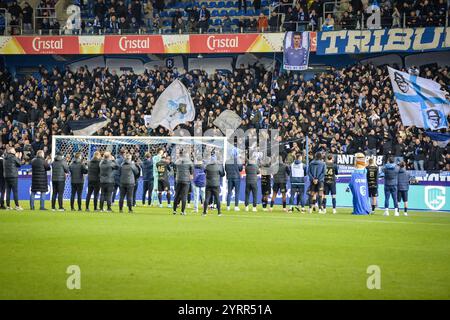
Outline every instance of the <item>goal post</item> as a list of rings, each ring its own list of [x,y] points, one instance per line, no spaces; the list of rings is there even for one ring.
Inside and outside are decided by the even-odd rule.
[[[194,163],[200,162],[204,163],[210,159],[212,155],[225,166],[228,150],[226,137],[222,136],[134,136],[52,136],[52,160],[54,159],[57,152],[61,152],[69,165],[72,161],[76,153],[81,153],[83,161],[87,162],[91,160],[96,151],[104,152],[108,150],[116,159],[122,150],[132,155],[135,160],[144,161],[147,151],[154,156],[161,147],[171,159],[174,163],[180,151],[190,154]],[[70,177],[67,177],[64,193],[64,199],[70,199]],[[223,201],[225,200],[226,180],[224,178],[221,192]],[[141,183],[137,190],[138,200],[141,200],[142,191]],[[84,186],[83,195],[86,195],[87,183]]]

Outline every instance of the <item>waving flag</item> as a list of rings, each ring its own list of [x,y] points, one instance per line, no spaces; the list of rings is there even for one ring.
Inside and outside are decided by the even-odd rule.
[[[444,148],[445,148],[450,141],[450,132],[443,133],[439,132],[432,132],[426,131],[425,133],[434,141],[436,141],[439,147]]]
[[[403,125],[435,130],[448,127],[447,116],[450,112],[450,104],[446,97],[446,92],[442,91],[440,84],[432,80],[416,76],[388,67],[389,74],[398,106]]]
[[[165,89],[156,102],[149,120],[149,126],[154,129],[160,126],[162,126],[170,130],[174,130],[177,125],[193,121],[195,117],[195,110],[192,99],[187,89],[182,82],[176,79]]]
[[[95,119],[79,120],[69,121],[68,124],[69,128],[72,130],[73,134],[79,136],[83,135],[88,136],[93,134],[104,127],[109,123],[110,123],[110,119],[102,118],[99,118]]]

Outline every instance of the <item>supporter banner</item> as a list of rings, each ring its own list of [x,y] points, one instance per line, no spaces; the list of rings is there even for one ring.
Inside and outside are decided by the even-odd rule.
[[[337,165],[354,165],[355,161],[355,156],[352,154],[346,155],[348,154],[336,154],[335,156],[334,154],[335,160]],[[384,157],[381,155],[378,156],[366,156],[366,163],[371,158],[375,159],[375,164],[379,166],[384,164]]]
[[[448,195],[450,191],[449,187],[434,185],[410,185],[408,206],[410,210],[445,211],[450,211],[450,199]],[[337,182],[337,194],[336,198],[338,207],[352,207],[352,197],[351,193],[345,191],[349,183],[345,183]],[[19,199],[28,201],[30,196],[31,180],[31,176],[20,176],[19,181]],[[241,204],[245,198],[245,178],[242,177],[239,197]],[[379,190],[378,204],[384,205],[384,186],[380,183]],[[140,179],[138,183],[137,200],[138,204],[141,204],[142,194],[142,180]],[[49,192],[46,193],[46,200],[50,200],[51,190],[50,176],[48,182]],[[83,201],[87,193],[87,183],[84,184],[82,195]],[[222,185],[219,198],[223,199],[226,191]],[[257,194],[258,203],[261,203],[261,190],[258,186],[258,196]],[[275,204],[281,204],[281,193],[276,197]],[[287,183],[287,199],[290,200],[290,185]],[[173,178],[171,178],[171,192],[174,192],[174,187]],[[118,191],[115,196],[117,202],[119,193]],[[234,193],[232,199],[234,202]],[[35,199],[38,200],[38,194]],[[259,180],[257,185],[260,186]]]
[[[309,55],[310,47],[309,32],[293,32],[291,31],[286,33],[283,46],[284,53],[283,56],[283,65],[284,69],[289,70],[304,70],[308,69]]]
[[[248,34],[204,34],[182,35],[114,35],[70,36],[66,35],[58,36],[0,36],[0,54],[159,54],[170,53],[174,54],[199,53],[233,53],[282,52],[284,33],[252,33]],[[316,32],[310,32],[310,51],[316,51]]]
[[[403,29],[397,28],[391,29],[369,30],[346,30],[322,32],[318,32],[317,45],[317,55],[340,54],[374,53],[381,52],[406,52],[440,50],[450,47],[450,28],[438,27],[431,27],[429,28],[407,28]]]

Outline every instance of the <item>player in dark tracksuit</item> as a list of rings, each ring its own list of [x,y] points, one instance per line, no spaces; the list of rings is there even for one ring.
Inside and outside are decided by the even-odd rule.
[[[371,199],[372,214],[374,214],[376,206],[377,206],[378,188],[378,174],[379,168],[375,164],[374,158],[370,158],[369,160],[369,164],[367,168],[367,174],[368,190],[369,196]]]
[[[88,164],[88,189],[86,197],[86,211],[90,211],[89,208],[90,200],[93,193],[94,196],[93,202],[94,204],[94,210],[97,211],[98,209],[98,200],[100,189],[100,166],[101,157],[100,152],[96,151],[92,159]]]
[[[257,208],[257,175],[259,174],[259,170],[258,166],[255,161],[249,161],[245,167],[246,177],[245,199],[245,203],[246,211],[249,211],[249,206],[248,208],[249,203],[250,193],[252,194],[253,206],[252,212],[256,212],[257,211],[256,206]]]
[[[168,157],[167,157],[165,158],[164,158],[156,164],[157,171],[158,175],[158,193],[159,207],[162,207],[162,193],[166,191],[167,197],[168,207],[171,207],[170,203],[171,199],[170,185],[169,178],[169,172],[171,171],[171,167],[169,161],[170,161]]]
[[[277,171],[273,176],[273,190],[270,210],[272,211],[276,196],[277,196],[278,192],[281,192],[282,196],[282,200],[283,210],[287,212],[286,203],[286,194],[287,188],[286,190],[287,178],[289,177],[290,173],[290,167],[286,165],[282,160],[278,165],[278,169]]]
[[[398,202],[404,201],[404,215],[407,216],[408,206],[408,194],[410,179],[410,173],[406,170],[405,165],[406,164],[402,161],[399,165],[400,168],[398,174]]]
[[[151,153],[147,152],[145,155],[145,159],[142,164],[143,188],[142,200],[142,204],[145,205],[145,203],[147,192],[148,194],[148,205],[151,205],[153,186],[154,181],[153,172],[153,165]]]
[[[324,186],[323,207],[326,212],[326,206],[327,200],[326,198],[328,194],[331,194],[332,200],[333,214],[337,213],[336,212],[336,175],[338,174],[338,170],[337,166],[334,162],[333,155],[328,155],[326,163],[325,171]]]
[[[127,205],[129,210],[129,214],[133,212],[132,208],[134,203],[133,196],[136,182],[137,184],[136,176],[139,176],[139,170],[135,163],[132,161],[132,157],[130,154],[126,154],[122,163],[120,167],[120,188],[119,205],[119,209],[122,214],[123,210],[124,200],[126,196],[127,201]]]
[[[70,202],[71,210],[75,212],[75,196],[77,196],[78,211],[82,211],[81,207],[82,205],[81,201],[82,199],[82,194],[84,183],[84,174],[88,173],[88,168],[86,164],[82,162],[82,153],[76,153],[73,161],[69,167],[69,169],[71,176],[71,193]]]
[[[219,217],[221,214],[220,201],[219,197],[220,189],[220,182],[225,173],[222,165],[218,163],[213,159],[213,161],[205,167],[206,183],[205,200],[203,204],[203,216],[205,216],[207,211],[208,206],[210,202],[211,197],[213,197],[215,202],[217,206]]]
[[[174,216],[177,212],[176,211],[179,204],[181,201],[181,215],[185,215],[185,211],[188,193],[194,171],[194,167],[191,161],[187,155],[180,154],[180,159],[178,159],[175,164],[176,180],[176,186],[173,211]]]
[[[226,173],[228,189],[227,196],[227,210],[230,210],[230,205],[233,188],[234,189],[235,199],[235,206],[234,210],[239,212],[239,206],[238,208],[239,203],[240,185],[240,173],[243,169],[242,163],[239,163],[237,159],[226,161],[225,168]]]
[[[0,209],[5,210],[6,208],[4,203],[5,187],[5,180],[3,174],[3,160],[4,162],[3,156],[3,152],[4,151],[0,150]]]
[[[319,203],[320,207],[319,209],[319,213],[324,213],[322,208],[323,200],[323,195],[325,172],[325,164],[322,160],[322,155],[319,151],[315,155],[315,159],[310,162],[308,169],[308,174],[310,183],[309,190],[310,197],[309,204],[309,213],[312,213],[312,207],[315,205],[318,195],[319,199]]]
[[[269,202],[269,198],[271,193],[271,181],[270,166],[262,166],[261,169],[261,185],[262,203],[263,211],[267,211],[267,206]]]

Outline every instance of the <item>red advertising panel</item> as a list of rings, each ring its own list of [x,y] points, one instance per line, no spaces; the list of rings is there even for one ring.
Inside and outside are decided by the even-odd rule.
[[[115,54],[125,54],[138,53],[136,54],[145,53],[164,53],[164,45],[162,36],[158,35],[121,35],[119,36],[115,35],[113,36],[105,36],[104,49],[104,53]]]
[[[16,39],[22,48],[25,54],[79,54],[79,41],[78,36],[17,36]]]
[[[258,40],[259,34],[226,34],[222,35],[218,34],[212,34],[208,35],[190,35],[190,49],[191,53],[240,53],[249,51],[253,44]]]

